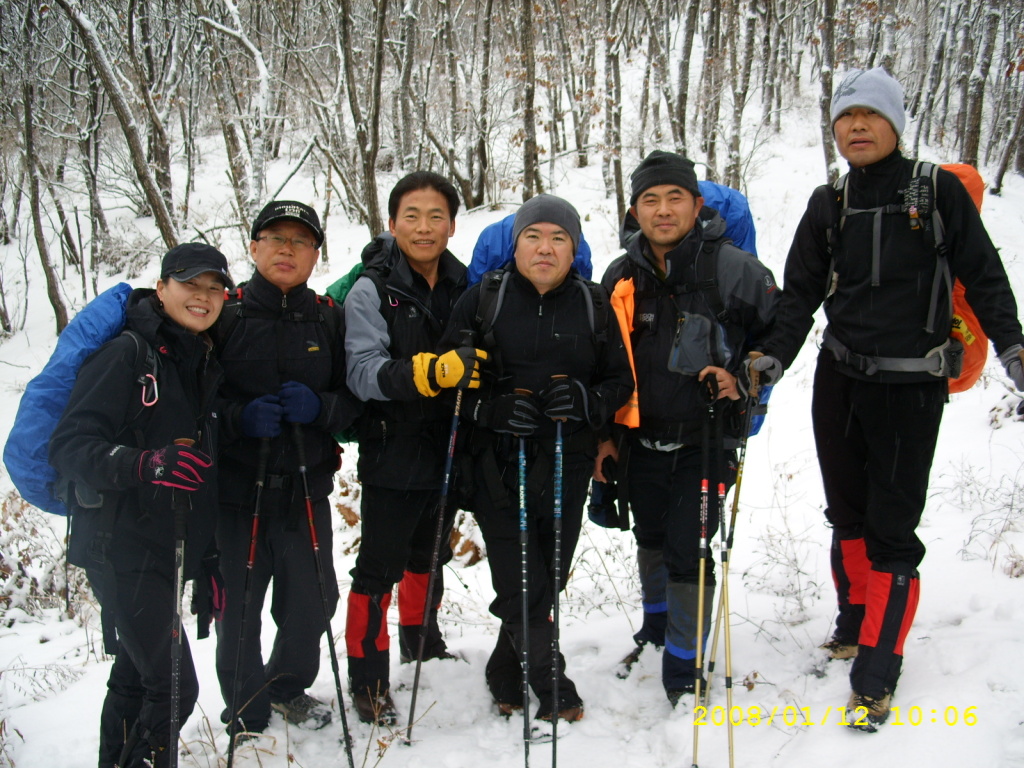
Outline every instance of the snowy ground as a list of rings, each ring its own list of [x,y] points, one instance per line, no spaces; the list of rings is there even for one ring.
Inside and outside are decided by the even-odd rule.
[[[906,646],[904,672],[895,700],[900,716],[871,736],[838,725],[849,692],[846,661],[823,664],[817,645],[829,638],[834,611],[822,495],[808,416],[817,329],[773,395],[768,423],[748,451],[729,589],[731,602],[733,700],[745,720],[733,730],[735,763],[744,766],[894,765],[963,766],[1024,766],[1024,583],[1022,561],[1020,477],[1024,424],[1011,414],[1018,401],[997,363],[991,363],[981,383],[949,404],[932,475],[932,494],[920,532],[929,550],[921,570],[923,598]],[[692,763],[693,721],[690,705],[672,711],[660,687],[658,654],[648,651],[626,681],[613,674],[640,616],[631,536],[586,524],[563,603],[563,651],[587,708],[584,721],[564,728],[557,755],[561,765],[594,768],[677,768]],[[0,765],[79,767],[95,765],[99,709],[110,662],[99,654],[98,616],[88,609],[75,620],[62,619],[55,608],[35,618],[10,613],[0,632]],[[482,673],[498,625],[486,610],[491,594],[486,564],[450,567],[442,622],[451,648],[467,661],[425,663],[413,747],[391,742],[349,714],[358,766],[475,768],[484,757],[493,768],[524,764],[521,723],[500,721],[491,708]],[[759,253],[780,278],[789,240],[810,193],[823,176],[815,112],[795,110],[783,137],[760,148],[748,179],[752,210],[757,218]],[[345,764],[338,722],[316,733],[289,727],[276,717],[256,748],[242,747],[235,762],[247,766],[324,766]],[[576,171],[558,166],[551,189],[576,203],[595,254],[597,276],[616,253],[617,223],[595,167]],[[37,300],[29,329],[1,346],[0,434],[7,434],[22,386],[43,365],[53,344],[52,323]],[[214,670],[214,641],[192,642],[202,685],[199,708],[182,730],[189,751],[184,766],[216,766],[226,747]],[[984,219],[1003,256],[1018,296],[1024,299],[1024,179],[1009,177],[1002,198],[985,197]],[[366,238],[365,229],[330,221],[331,264],[310,282],[322,289],[354,263]],[[700,766],[728,765],[728,730],[714,709],[700,732]],[[451,250],[467,260],[478,232],[504,212],[483,211],[460,215]],[[347,550],[358,534],[338,516],[335,559],[344,595],[354,558]],[[413,671],[393,660],[392,679],[400,712],[407,715]],[[334,702],[335,692],[326,644],[314,695]],[[238,279],[250,271],[240,244],[230,255]],[[532,765],[549,765],[551,746],[532,746]],[[722,676],[716,673],[711,705],[726,704]],[[308,192],[297,179],[284,192],[304,200]],[[211,201],[222,177],[210,166],[208,184]],[[340,655],[343,614],[333,621]],[[272,642],[272,621],[267,615],[263,644]],[[350,447],[343,476],[349,479],[354,460]],[[57,537],[63,533],[62,521],[49,520]],[[155,281],[152,269],[135,284]],[[0,491],[11,486],[4,472]]]

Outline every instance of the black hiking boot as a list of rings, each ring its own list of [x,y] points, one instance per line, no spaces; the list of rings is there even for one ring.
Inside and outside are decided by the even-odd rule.
[[[290,723],[313,730],[318,730],[331,722],[332,718],[331,708],[325,703],[303,692],[288,702],[271,702],[271,708],[281,714]]]
[[[637,644],[632,651],[631,651],[618,662],[615,673],[617,678],[622,679],[627,679],[631,673],[633,667],[639,660],[644,650],[649,644],[645,642]],[[654,644],[653,647],[659,650],[660,645]]]

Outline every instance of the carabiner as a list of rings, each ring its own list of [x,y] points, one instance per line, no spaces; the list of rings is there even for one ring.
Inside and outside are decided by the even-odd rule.
[[[155,405],[159,399],[158,383],[154,374],[146,374],[143,378],[141,394],[141,401],[144,407],[149,407]],[[151,399],[147,399],[147,390],[152,391]]]

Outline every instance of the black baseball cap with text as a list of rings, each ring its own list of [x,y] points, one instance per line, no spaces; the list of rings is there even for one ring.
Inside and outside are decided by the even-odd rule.
[[[251,239],[256,240],[260,232],[268,226],[279,221],[295,221],[305,225],[313,231],[316,239],[316,247],[320,248],[324,240],[324,234],[317,213],[312,207],[296,201],[276,200],[269,203],[263,208],[254,221],[251,233]]]

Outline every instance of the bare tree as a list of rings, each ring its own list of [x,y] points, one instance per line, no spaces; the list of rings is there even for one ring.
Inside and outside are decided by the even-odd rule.
[[[831,102],[833,95],[833,74],[835,62],[834,58],[835,44],[833,34],[835,23],[835,0],[822,0],[822,17],[820,25],[821,55],[820,85],[821,91],[819,99],[820,125],[827,177],[830,184],[839,177],[836,154],[833,142],[830,113]]]
[[[522,197],[524,202],[535,195],[544,192],[539,165],[539,152],[537,142],[535,96],[536,66],[536,57],[534,41],[534,0],[522,0],[519,19],[524,68],[523,95],[523,190]]]
[[[103,84],[127,142],[134,169],[152,210],[155,221],[166,246],[170,248],[177,244],[177,232],[171,213],[165,202],[148,163],[137,125],[113,67],[106,54],[104,47],[90,18],[82,10],[78,0],[56,0],[76,29]]]
[[[353,54],[353,15],[352,0],[341,0],[341,38],[348,102],[355,124],[356,143],[361,160],[362,195],[371,236],[375,236],[383,230],[376,178],[376,161],[380,148],[379,124],[380,120],[381,84],[383,73],[384,26],[387,0],[375,0],[371,59],[369,63],[369,90],[364,94],[358,83],[366,69],[357,70]]]
[[[24,153],[28,193],[35,243],[45,277],[48,297],[55,316],[56,332],[58,336],[68,324],[68,313],[59,288],[59,280],[51,260],[43,224],[40,196],[40,184],[34,130],[35,72],[26,72],[22,87],[24,131]],[[35,39],[36,25],[35,8],[31,2],[27,6],[24,27],[25,50],[26,55],[39,42]]]
[[[995,43],[1001,17],[1001,13],[998,0],[988,0],[986,7],[986,18],[981,49],[977,53],[975,66],[970,77],[969,88],[969,99],[967,109],[963,151],[961,155],[962,162],[972,165],[978,165],[979,148],[981,140],[981,125],[986,81],[991,65]]]

